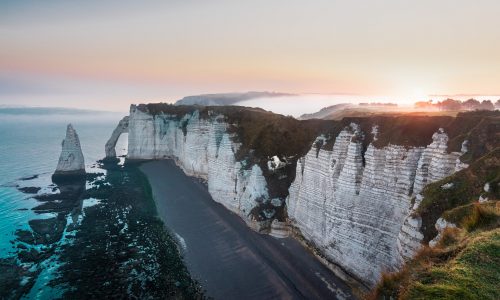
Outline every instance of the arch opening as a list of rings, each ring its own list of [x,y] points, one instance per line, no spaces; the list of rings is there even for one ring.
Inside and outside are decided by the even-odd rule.
[[[129,123],[129,116],[126,116],[120,120],[117,126],[114,130],[111,136],[107,142],[105,146],[105,153],[106,155],[105,160],[112,160],[116,159],[117,153],[116,148],[118,143],[119,147],[118,153],[121,155],[126,154],[127,148],[128,133]]]

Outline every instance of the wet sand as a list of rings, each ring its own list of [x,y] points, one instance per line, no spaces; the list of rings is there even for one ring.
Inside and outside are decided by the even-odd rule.
[[[170,160],[146,162],[139,167],[147,176],[151,186],[158,213],[170,231],[178,236],[186,264],[193,277],[200,282],[207,295],[216,299],[349,299],[353,296],[348,287],[299,243],[292,238],[280,239],[257,233],[248,228],[241,218],[213,200],[204,185],[196,179],[187,176]]]

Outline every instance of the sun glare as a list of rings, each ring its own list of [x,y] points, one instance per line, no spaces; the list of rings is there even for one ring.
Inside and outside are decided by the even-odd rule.
[[[415,101],[422,101],[427,99],[429,94],[425,92],[426,91],[422,88],[415,88],[410,95],[411,95],[412,99],[410,100]]]

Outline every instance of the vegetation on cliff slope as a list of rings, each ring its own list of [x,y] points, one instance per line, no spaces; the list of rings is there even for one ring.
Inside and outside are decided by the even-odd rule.
[[[422,193],[423,199],[416,212],[422,219],[422,232],[424,235],[424,241],[427,242],[436,236],[437,232],[434,225],[439,217],[446,211],[478,200],[480,196],[491,199],[500,199],[500,148],[498,148],[473,163],[467,168],[450,176],[426,186]],[[449,183],[453,184],[451,188],[443,189],[442,186]],[[486,192],[484,188],[487,183],[490,188]]]
[[[455,221],[459,228],[447,228],[442,234],[442,238],[435,248],[426,247],[398,273],[385,274],[376,289],[368,298],[375,299],[500,299],[500,290],[497,285],[500,280],[500,202],[496,201],[491,202],[470,204],[448,212],[448,217]]]
[[[474,112],[460,114],[448,124],[445,130],[449,135],[450,139],[448,144],[450,151],[458,151],[457,147],[465,139],[469,141],[469,151],[462,160],[470,163],[469,167],[450,176],[426,186],[422,193],[423,199],[415,213],[422,218],[422,231],[425,244],[438,235],[434,224],[441,217],[457,226],[457,228],[446,228],[441,234],[441,238],[435,249],[425,246],[400,272],[384,274],[379,284],[368,298],[375,299],[500,299],[500,290],[497,285],[500,280],[500,201],[500,132],[498,112]],[[480,198],[490,200],[479,204]]]
[[[470,167],[444,179],[429,185],[423,191],[424,199],[417,211],[423,220],[422,229],[426,243],[438,234],[434,225],[439,216],[454,224],[457,228],[446,228],[441,234],[441,238],[435,248],[425,247],[399,272],[391,274],[385,274],[370,298],[377,299],[454,299],[500,299],[500,291],[497,286],[500,281],[500,200],[500,147],[470,165]],[[477,201],[480,196],[491,200],[480,203]],[[451,188],[443,189],[442,185],[452,183]]]

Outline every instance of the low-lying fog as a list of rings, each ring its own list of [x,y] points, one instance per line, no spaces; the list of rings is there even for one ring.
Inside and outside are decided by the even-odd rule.
[[[402,100],[394,97],[385,97],[352,95],[334,94],[299,94],[290,96],[270,97],[258,98],[234,103],[237,105],[262,108],[266,110],[285,115],[290,115],[297,118],[303,114],[315,113],[325,107],[342,103],[349,103],[355,105],[362,103],[396,103],[399,109],[406,110],[413,109],[415,101],[427,101],[419,98]],[[493,102],[500,98],[500,96],[472,95],[432,95],[426,99],[433,99],[434,103],[450,98],[457,100],[464,101],[468,99],[473,98],[480,101],[485,100],[492,100]]]
[[[308,94],[303,95],[294,95],[290,96],[257,98],[236,103],[235,105],[254,107],[259,107],[269,111],[285,115],[290,115],[297,118],[303,114],[316,112],[325,107],[342,103],[350,103],[356,105],[361,102],[390,102],[390,100],[385,98],[379,98],[355,95],[330,95]]]

